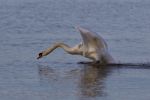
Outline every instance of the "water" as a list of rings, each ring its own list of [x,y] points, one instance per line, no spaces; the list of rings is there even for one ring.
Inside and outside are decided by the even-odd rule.
[[[37,53],[51,45],[55,42],[64,42],[70,45],[78,44],[81,39],[79,32],[75,30],[74,26],[78,25],[86,27],[100,34],[107,42],[109,47],[109,51],[116,60],[122,63],[149,63],[150,59],[150,45],[149,47],[150,39],[150,24],[149,20],[150,16],[150,0],[12,0],[0,0],[0,72],[0,98],[3,100],[135,100],[149,100],[150,86],[150,67],[148,66],[108,66],[108,67],[77,64],[77,62],[84,61],[88,61],[88,59],[78,56],[74,56],[67,54],[61,49],[57,50],[49,56],[37,61],[36,58]]]

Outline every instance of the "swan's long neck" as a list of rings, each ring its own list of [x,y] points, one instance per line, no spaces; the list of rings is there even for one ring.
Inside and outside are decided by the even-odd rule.
[[[72,48],[66,44],[62,43],[58,43],[60,44],[56,45],[57,47],[55,48],[59,47],[63,48],[66,52],[71,53],[72,53]]]
[[[53,51],[57,48],[59,47],[63,48],[66,52],[71,53],[72,51],[72,49],[67,45],[63,43],[59,43],[55,44],[53,47],[47,48],[45,51],[44,49],[44,54],[43,55],[45,56],[52,52]]]

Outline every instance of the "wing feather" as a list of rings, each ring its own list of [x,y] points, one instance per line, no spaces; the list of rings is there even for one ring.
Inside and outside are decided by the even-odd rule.
[[[97,51],[101,49],[102,48],[107,48],[107,45],[103,38],[97,34],[88,30],[84,28],[78,27],[77,29],[79,30],[83,40],[84,48],[85,52],[88,51],[92,51],[90,50],[94,51],[93,50]]]

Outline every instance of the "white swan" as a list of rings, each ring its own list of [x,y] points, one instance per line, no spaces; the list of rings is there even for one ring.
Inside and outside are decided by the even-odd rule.
[[[63,43],[57,43],[52,46],[53,47],[48,48],[45,50],[39,53],[37,59],[44,57],[42,56],[47,56],[49,54],[54,50],[59,47],[63,48],[67,53],[74,55],[80,55],[88,58],[93,60],[94,62],[107,63],[115,63],[114,59],[112,57],[108,52],[107,44],[106,43],[102,37],[97,34],[90,31],[84,28],[78,27],[76,28],[79,30],[83,40],[84,41],[79,44],[73,47],[69,47],[69,46]]]

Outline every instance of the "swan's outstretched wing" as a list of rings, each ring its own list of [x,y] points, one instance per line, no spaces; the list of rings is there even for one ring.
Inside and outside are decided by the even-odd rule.
[[[98,51],[102,48],[107,48],[107,45],[103,38],[99,36],[99,35],[88,30],[80,27],[77,27],[78,31],[79,30],[83,40],[84,48],[86,51],[84,52],[89,51],[94,51],[92,50],[97,51]]]

